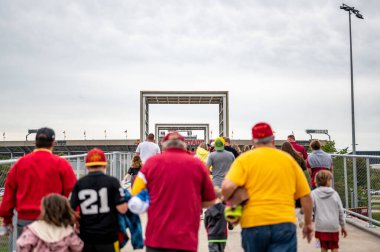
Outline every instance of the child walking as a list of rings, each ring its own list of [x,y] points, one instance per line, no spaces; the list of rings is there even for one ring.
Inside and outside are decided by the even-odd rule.
[[[345,222],[342,203],[338,193],[331,187],[332,183],[332,175],[330,171],[322,170],[316,174],[315,180],[317,187],[316,189],[312,191],[312,196],[314,205],[315,223],[315,237],[320,241],[321,251],[326,252],[330,249],[334,252],[338,252],[339,246],[339,227],[341,227],[341,232],[344,239],[347,235],[347,232],[345,228]]]
[[[127,174],[124,179],[124,181],[127,181],[128,177],[131,176],[131,188],[132,188],[134,181],[136,177],[142,166],[142,161],[140,157],[141,156],[134,156],[131,162],[131,166],[128,170]]]
[[[47,251],[66,252],[70,251],[77,252],[82,251],[83,247],[83,242],[76,234],[74,230],[74,226],[76,219],[75,213],[71,208],[67,199],[57,194],[50,194],[42,199],[41,210],[41,214],[38,220],[25,227],[21,235],[17,241],[17,251],[22,252],[29,252],[36,251],[43,252]]]
[[[225,206],[222,202],[221,188],[215,186],[215,190],[217,197],[216,204],[208,208],[205,213],[204,219],[204,223],[207,231],[208,237],[208,244],[209,252],[224,252],[226,246],[227,238],[227,222],[225,218]]]
[[[71,206],[74,209],[80,208],[80,236],[84,243],[84,252],[119,252],[118,233],[118,213],[126,214],[127,208],[127,204],[124,196],[124,192],[120,185],[119,181],[115,178],[105,174],[107,162],[104,152],[96,148],[89,151],[86,157],[86,166],[89,172],[86,176],[78,180],[73,189],[70,200]]]

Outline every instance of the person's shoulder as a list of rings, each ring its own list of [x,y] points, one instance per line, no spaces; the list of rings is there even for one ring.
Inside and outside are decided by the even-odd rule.
[[[83,178],[88,178],[84,181],[90,181],[97,180],[102,181],[99,183],[101,183],[105,186],[109,186],[117,184],[120,184],[119,180],[116,178],[112,176],[105,174],[101,174],[98,176],[88,176],[88,175]]]
[[[19,161],[24,162],[28,162],[32,160],[40,159],[41,158],[41,154],[46,156],[43,157],[45,158],[43,159],[50,158],[48,157],[44,154],[48,152],[43,151],[39,151],[35,150],[18,159],[18,163]],[[51,152],[50,155],[50,157],[52,157],[54,156]]]
[[[154,142],[147,141],[143,142],[146,143],[143,145],[149,146],[153,146],[151,147],[155,146],[153,147],[159,146]]]
[[[70,167],[71,170],[71,165],[69,161],[67,159],[57,155],[52,155],[52,158],[56,161],[60,163],[62,165],[68,167]]]
[[[112,176],[105,174],[104,173],[104,178],[101,179],[106,180],[113,183],[115,182],[119,183],[119,180],[116,178]]]
[[[13,166],[20,165],[24,163],[29,161],[31,159],[32,155],[31,154],[33,153],[30,153],[17,159]]]
[[[216,154],[217,156],[217,151],[213,151],[215,152],[210,152],[208,157],[211,158],[215,157]]]
[[[88,184],[88,175],[85,176],[80,178],[76,181],[76,182],[74,186],[75,187],[81,187]]]
[[[256,154],[258,155],[262,153],[263,154],[275,155],[284,156],[290,156],[289,154],[279,149],[272,147],[274,148],[268,147],[259,147],[261,148],[257,148],[251,151],[254,153],[258,153]]]
[[[157,154],[152,156],[148,158],[142,166],[140,170],[141,171],[145,171],[145,172],[151,168],[151,167],[155,167],[160,164],[162,163],[162,162],[165,158],[166,154],[164,153],[159,153]]]
[[[235,157],[234,153],[231,153],[233,152],[226,150],[222,150],[224,151],[220,151],[219,154],[219,155],[225,157],[223,158],[235,159]]]
[[[323,153],[323,155],[324,155],[331,158],[331,154],[326,152],[322,150],[321,149],[321,153]]]
[[[155,155],[150,156],[145,162],[143,166],[144,166],[148,164],[153,164],[160,161],[161,160],[167,155],[169,154],[166,152],[162,152],[164,153],[158,153]]]
[[[334,190],[333,194],[338,201],[340,198],[340,196],[338,192],[334,189],[332,190]]]
[[[234,153],[227,150],[224,150],[223,153],[224,155],[230,158],[236,159],[235,158],[235,157]]]
[[[293,146],[295,146],[299,148],[303,148],[304,147],[296,142],[292,142],[293,144]]]
[[[225,204],[221,202],[214,205],[214,206],[219,209],[220,209],[220,211],[224,213],[225,208]]]
[[[153,142],[152,143],[154,146],[159,148],[159,145],[157,143]]]

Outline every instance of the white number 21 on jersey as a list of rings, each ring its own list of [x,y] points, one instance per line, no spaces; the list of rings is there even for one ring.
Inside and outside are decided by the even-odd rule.
[[[92,189],[85,189],[80,191],[78,195],[79,199],[80,200],[84,200],[80,205],[82,214],[87,215],[102,213],[107,213],[111,210],[110,209],[108,205],[108,197],[107,188],[102,188],[97,192]],[[96,203],[100,200],[100,208],[98,208],[98,204]]]

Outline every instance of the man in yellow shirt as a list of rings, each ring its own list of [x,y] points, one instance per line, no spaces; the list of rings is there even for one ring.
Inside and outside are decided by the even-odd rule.
[[[275,148],[273,131],[268,123],[258,123],[252,129],[253,142],[255,149],[247,152],[239,156],[232,165],[223,182],[222,188],[222,192],[225,199],[229,199],[234,192],[239,187],[244,187],[248,194],[249,198],[243,208],[243,212],[240,222],[242,229],[242,242],[245,252],[260,252],[297,251],[295,204],[295,200],[300,198],[305,218],[305,223],[303,231],[304,236],[310,241],[312,232],[312,201],[310,195],[310,190],[308,183],[302,170],[290,155]]]

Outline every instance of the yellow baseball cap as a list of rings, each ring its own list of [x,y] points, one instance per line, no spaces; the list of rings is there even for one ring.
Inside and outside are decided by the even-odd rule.
[[[220,151],[224,150],[224,147],[225,141],[223,137],[220,137],[216,138],[214,142],[214,146],[215,150]]]

